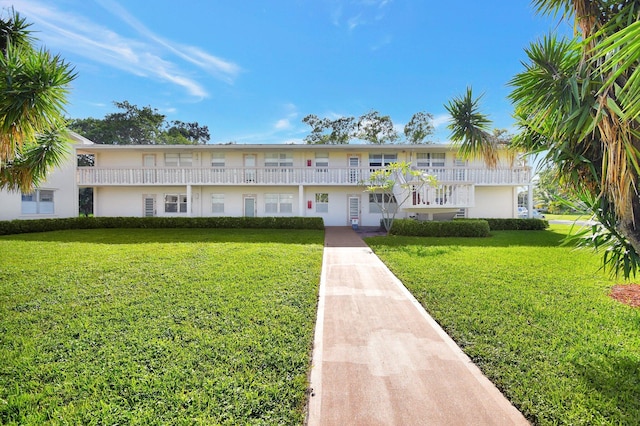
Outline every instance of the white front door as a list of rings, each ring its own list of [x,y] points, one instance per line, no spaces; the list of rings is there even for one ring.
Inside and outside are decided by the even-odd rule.
[[[247,217],[255,217],[256,215],[256,200],[255,196],[245,196],[244,199],[244,216]]]
[[[246,183],[256,183],[256,154],[246,154],[244,157],[244,161],[245,173],[244,178]]]
[[[348,225],[353,225],[353,220],[357,220],[357,224],[359,225],[360,213],[360,195],[348,195]]]
[[[144,195],[143,198],[144,212],[144,216],[147,217],[152,217],[156,215],[156,199],[154,195]]]

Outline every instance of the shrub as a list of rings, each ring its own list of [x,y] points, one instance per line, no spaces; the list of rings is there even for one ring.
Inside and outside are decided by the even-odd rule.
[[[441,237],[488,237],[490,229],[488,222],[481,219],[475,220],[453,221],[418,221],[411,219],[396,219],[393,224],[389,234],[395,235],[414,236]]]
[[[489,218],[485,219],[489,224],[489,226],[492,231],[505,230],[546,230],[549,226],[548,221],[543,219],[529,218]]]
[[[45,219],[0,221],[0,235],[40,232],[75,229],[118,228],[236,228],[289,229],[324,229],[324,223],[322,218],[312,217],[204,217],[190,218],[168,217],[79,217],[75,218]]]

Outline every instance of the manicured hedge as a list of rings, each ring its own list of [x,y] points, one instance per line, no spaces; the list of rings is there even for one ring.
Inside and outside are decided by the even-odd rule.
[[[324,223],[322,218],[300,217],[208,217],[186,218],[158,217],[79,217],[75,218],[45,219],[0,221],[0,235],[75,229],[118,228],[252,228],[275,229],[313,229],[324,230]]]
[[[486,220],[440,221],[419,221],[411,219],[396,219],[393,224],[389,234],[395,235],[414,236],[443,237],[488,237],[490,229],[489,224]]]
[[[548,221],[543,219],[529,218],[487,218],[486,220],[489,224],[489,226],[492,231],[503,230],[546,230],[549,226]],[[459,219],[463,221],[468,219]]]

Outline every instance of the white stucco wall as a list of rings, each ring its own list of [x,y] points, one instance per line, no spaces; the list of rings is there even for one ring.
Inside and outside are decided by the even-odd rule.
[[[485,186],[480,186],[475,188],[475,206],[468,209],[468,217],[473,218],[512,218],[517,217],[517,188],[508,186],[491,187]]]
[[[78,216],[78,193],[75,184],[75,172],[76,162],[75,155],[70,153],[66,158],[61,167],[53,169],[46,178],[38,187],[38,189],[45,190],[52,190],[54,195],[53,203],[54,205],[54,210],[53,214],[22,214],[22,193],[19,191],[15,192],[11,192],[4,190],[0,190],[0,220],[26,219],[57,218],[74,217]]]

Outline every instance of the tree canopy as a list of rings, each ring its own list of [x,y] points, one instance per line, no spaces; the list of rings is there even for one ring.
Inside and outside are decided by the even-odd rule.
[[[147,106],[141,108],[126,101],[113,103],[121,111],[107,114],[103,119],[89,118],[70,120],[68,128],[97,143],[122,145],[139,144],[206,144],[210,139],[210,134],[207,126],[201,126],[197,122],[187,123],[180,121],[174,121],[168,122],[165,115],[159,113],[157,109]]]
[[[302,121],[311,127],[311,132],[303,140],[308,144],[347,144],[355,138],[371,144],[388,144],[400,142],[415,144],[423,144],[430,143],[428,137],[434,133],[433,116],[425,112],[417,112],[404,127],[405,140],[401,139],[390,116],[383,116],[377,111],[372,110],[357,118],[345,116],[334,119],[322,118],[312,114],[305,116]]]
[[[17,11],[4,9],[0,17],[0,188],[30,192],[46,175],[49,170],[60,163],[67,150],[67,142],[64,135],[65,131],[64,107],[70,84],[76,76],[72,67],[58,55],[52,55],[46,48],[36,49],[29,29],[30,25]]]

